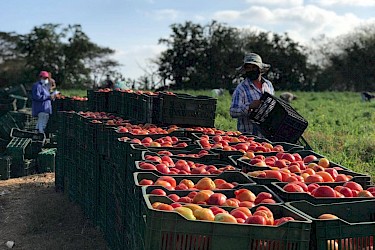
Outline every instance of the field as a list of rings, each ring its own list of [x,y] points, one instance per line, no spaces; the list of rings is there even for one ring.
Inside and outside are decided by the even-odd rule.
[[[66,194],[55,192],[54,185],[54,173],[18,178],[0,182],[0,249],[9,249],[3,244],[7,241],[15,241],[14,249],[109,249],[102,233],[86,218],[78,205],[69,201]],[[291,104],[310,124],[303,135],[314,151],[327,156],[332,161],[358,172],[371,174],[374,182],[375,170],[375,117],[374,113],[375,107],[375,102],[369,103],[362,102],[358,93],[345,92],[341,93],[323,92],[319,93],[295,92],[299,98]],[[228,112],[231,99],[228,93],[218,98],[215,127],[226,130],[236,130],[236,121],[230,117]],[[64,95],[70,96],[74,95],[85,96],[86,90],[62,90]],[[185,91],[194,95],[210,95],[210,91]]]
[[[297,100],[293,101],[292,106],[310,123],[303,136],[312,148],[317,152],[328,157],[331,160],[339,164],[347,167],[357,172],[367,173],[375,177],[375,102],[362,102],[359,93],[351,92],[295,92],[294,94],[298,96]],[[215,127],[226,130],[236,130],[236,120],[230,117],[229,113],[229,109],[231,98],[228,92],[218,98]],[[67,96],[76,95],[85,96],[86,90],[63,90],[62,93]],[[194,91],[188,90],[184,92],[196,95],[211,95],[211,91]]]

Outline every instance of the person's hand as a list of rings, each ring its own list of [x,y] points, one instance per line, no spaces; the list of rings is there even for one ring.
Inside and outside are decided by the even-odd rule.
[[[253,111],[253,110],[258,108],[261,104],[261,101],[259,100],[255,100],[249,105],[249,109],[248,111],[249,113]]]
[[[250,105],[251,109],[255,109],[259,107],[261,105],[261,101],[259,100],[254,100]]]

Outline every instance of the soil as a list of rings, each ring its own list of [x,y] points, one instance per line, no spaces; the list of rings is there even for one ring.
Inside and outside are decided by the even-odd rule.
[[[64,193],[55,191],[54,180],[54,173],[34,175],[25,177],[12,179],[4,181],[0,181],[0,250],[9,249],[5,242],[13,241],[14,245],[11,249],[26,249],[28,250],[37,249],[108,249],[107,245],[102,234],[99,229],[93,226],[90,220],[86,218],[77,204],[72,203]]]

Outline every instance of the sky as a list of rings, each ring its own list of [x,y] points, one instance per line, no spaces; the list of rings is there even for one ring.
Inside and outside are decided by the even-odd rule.
[[[164,45],[157,44],[160,38],[167,38],[172,34],[170,25],[177,23],[184,24],[187,20],[204,25],[209,24],[213,20],[231,27],[242,28],[248,28],[252,30],[268,31],[281,34],[287,33],[292,39],[303,44],[308,44],[311,38],[317,38],[321,35],[328,37],[335,37],[352,31],[360,25],[375,24],[375,0],[65,0],[61,1],[47,0],[0,0],[0,32],[15,32],[19,34],[27,34],[36,26],[48,23],[67,25],[80,24],[90,40],[100,46],[112,48],[116,51],[113,57],[123,65],[119,69],[125,78],[137,79],[150,69],[150,60],[157,57],[160,52],[166,49]]]

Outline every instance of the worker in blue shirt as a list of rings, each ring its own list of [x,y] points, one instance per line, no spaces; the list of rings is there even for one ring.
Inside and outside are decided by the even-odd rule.
[[[44,133],[49,119],[50,114],[52,114],[51,96],[49,89],[49,73],[46,71],[41,71],[39,75],[40,78],[38,82],[34,83],[32,87],[32,113],[33,117],[38,117],[36,129],[39,133]]]
[[[260,99],[265,91],[273,95],[274,95],[274,89],[271,82],[263,77],[261,76],[269,70],[270,65],[262,62],[262,58],[257,54],[253,53],[245,54],[243,65],[236,69],[246,78],[236,87],[233,93],[230,109],[230,116],[238,119],[237,124],[237,130],[243,133],[248,133],[259,136],[262,136],[259,130],[259,127],[251,121],[249,115],[253,109],[257,108],[261,105]]]

